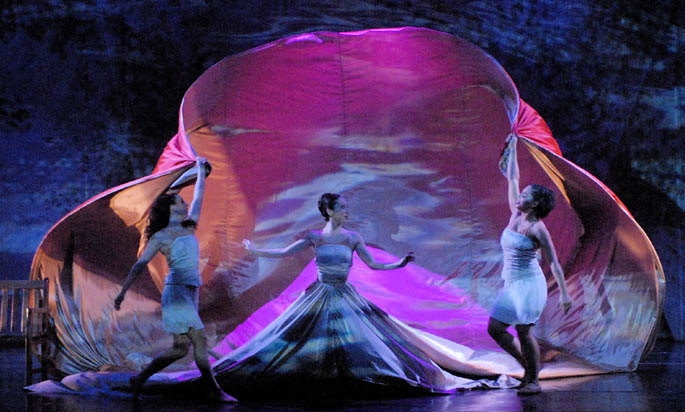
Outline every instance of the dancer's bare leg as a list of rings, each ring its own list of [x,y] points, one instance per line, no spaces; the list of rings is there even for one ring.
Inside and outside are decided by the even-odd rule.
[[[522,394],[530,394],[539,393],[541,390],[538,379],[540,360],[539,346],[532,332],[533,325],[515,325],[521,346],[522,352],[527,366],[526,373],[528,378],[527,383],[518,391]]]
[[[204,329],[200,329],[198,330],[191,328],[187,334],[193,345],[193,351],[196,364],[202,375],[203,379],[209,386],[210,399],[223,402],[237,402],[237,400],[224,392],[218,384],[213,374],[208,357],[207,348],[207,341]]]
[[[224,356],[219,353],[208,348],[207,351],[209,356],[215,358],[213,359],[218,360],[222,358]]]
[[[144,383],[149,377],[165,368],[177,360],[185,356],[188,352],[190,347],[191,341],[187,335],[172,334],[173,338],[173,347],[154,359],[147,365],[145,369],[135,376],[130,379],[131,384],[135,392],[138,392]]]
[[[507,330],[509,325],[490,317],[488,327],[488,334],[494,339],[498,345],[518,361],[524,369],[524,376],[521,381],[521,386],[524,386],[528,380],[528,372],[527,363],[518,341]]]

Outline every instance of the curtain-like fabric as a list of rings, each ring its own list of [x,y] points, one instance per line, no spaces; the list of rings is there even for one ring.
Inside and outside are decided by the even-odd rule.
[[[282,260],[249,257],[239,243],[244,237],[265,248],[284,246],[325,223],[317,210],[317,198],[324,192],[339,192],[346,198],[351,218],[346,228],[360,232],[379,260],[388,261],[414,250],[418,260],[403,269],[386,272],[372,271],[356,258],[349,279],[363,296],[408,325],[465,346],[464,353],[453,353],[491,373],[511,373],[517,365],[492,361],[503,356],[486,332],[488,313],[502,283],[499,237],[509,218],[506,182],[497,167],[499,151],[508,133],[518,133],[521,187],[534,182],[554,189],[558,207],[545,219],[565,271],[574,307],[565,315],[558,306],[558,289],[545,264],[549,291],[548,303],[535,331],[543,346],[543,377],[633,370],[653,339],[663,303],[664,279],[659,260],[648,238],[614,194],[587,172],[564,158],[543,119],[521,99],[507,72],[490,56],[476,46],[448,34],[420,28],[398,28],[349,33],[317,32],[286,38],[222,60],[204,73],[188,90],[181,105],[179,131],[166,148],[153,174],[110,190],[86,202],[57,223],[44,238],[34,257],[31,277],[51,279],[50,307],[61,345],[56,361],[64,373],[117,368],[137,369],[171,344],[171,337],[162,330],[159,301],[167,266],[159,255],[129,291],[120,312],[113,311],[112,302],[136,258],[150,203],[192,166],[196,155],[207,157],[212,165],[197,233],[201,249],[200,313],[215,352],[226,354],[258,332],[287,307],[316,276],[312,250]],[[172,366],[178,369],[191,368],[190,356]],[[193,187],[187,187],[180,193],[189,202]]]

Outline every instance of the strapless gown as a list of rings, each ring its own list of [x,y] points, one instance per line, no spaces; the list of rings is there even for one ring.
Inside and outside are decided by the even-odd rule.
[[[407,394],[417,392],[441,394],[453,392],[458,384],[464,380],[441,369],[427,354],[411,342],[416,339],[407,332],[407,328],[358,293],[347,280],[352,261],[352,250],[345,244],[324,244],[316,247],[316,262],[319,276],[288,309],[250,340],[217,362],[214,367],[217,379],[224,389],[240,399],[253,397],[296,398],[307,396],[337,395],[347,397]]]
[[[506,324],[513,325],[522,325],[533,324],[537,322],[546,303],[547,297],[547,286],[544,274],[538,263],[536,249],[532,239],[525,235],[509,229],[504,229],[500,241],[502,247],[504,263],[502,273],[505,284],[496,301],[491,313],[492,317]]]

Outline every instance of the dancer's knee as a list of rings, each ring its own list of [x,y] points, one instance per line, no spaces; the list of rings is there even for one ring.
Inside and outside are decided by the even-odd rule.
[[[507,325],[493,318],[490,317],[487,330],[489,334],[492,338],[496,340],[501,337],[506,331]]]
[[[175,339],[173,344],[171,353],[173,357],[179,359],[185,356],[189,351],[191,342],[187,339]]]
[[[493,327],[490,325],[489,324],[487,330],[489,335],[494,339],[496,340],[500,335],[501,337],[501,331],[500,331],[495,327]]]
[[[202,351],[206,351],[207,343],[207,339],[205,334],[204,329],[195,329],[191,328],[188,333],[188,336],[193,345],[195,349],[199,349]]]
[[[532,331],[532,326],[534,325],[516,325],[515,328],[520,341],[527,340],[529,340],[533,338]]]

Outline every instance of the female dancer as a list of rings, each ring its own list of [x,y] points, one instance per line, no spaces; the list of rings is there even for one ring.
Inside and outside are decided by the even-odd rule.
[[[308,232],[304,237],[281,249],[258,249],[248,240],[242,241],[249,252],[262,257],[279,258],[296,253],[311,247],[315,248],[318,279],[305,292],[276,319],[246,343],[219,361],[215,368],[218,379],[240,397],[288,397],[327,396],[355,397],[370,395],[376,397],[383,394],[406,394],[412,392],[451,393],[457,385],[457,378],[441,369],[415,344],[418,340],[406,329],[412,329],[393,318],[360,295],[347,281],[354,251],[371,269],[386,270],[401,268],[415,259],[411,252],[394,263],[380,263],[375,260],[358,233],[346,230],[342,226],[348,216],[346,201],[337,194],[325,193],[319,200],[318,207],[326,222],[324,230]]]
[[[147,244],[140,257],[131,269],[119,295],[114,300],[114,309],[119,310],[127,291],[152,258],[159,252],[166,257],[170,270],[165,280],[165,285],[161,300],[163,327],[173,335],[173,346],[161,355],[150,362],[144,370],[130,379],[134,392],[138,392],[148,378],[187,354],[192,343],[195,361],[208,388],[208,396],[212,401],[235,402],[236,400],[223,392],[213,376],[207,353],[206,337],[203,324],[198,314],[198,287],[202,284],[198,269],[199,247],[194,233],[199,220],[205,185],[207,159],[197,158],[197,180],[195,186],[193,200],[189,210],[180,195],[173,193],[165,193],[158,197],[152,206],[146,232]]]
[[[502,276],[505,281],[505,285],[496,301],[489,320],[488,331],[490,335],[504,350],[510,354],[524,367],[525,373],[518,391],[521,394],[533,394],[542,391],[538,382],[539,362],[539,348],[532,330],[544,307],[547,297],[547,286],[545,277],[538,263],[536,251],[540,249],[549,263],[554,277],[559,286],[561,294],[560,303],[566,313],[569,309],[571,304],[564,277],[550,234],[541,220],[554,208],[554,194],[550,189],[534,184],[528,186],[519,194],[519,173],[516,150],[517,138],[514,134],[509,136],[506,175],[508,182],[508,197],[511,213],[510,221],[502,234],[500,242],[502,246],[504,257],[504,265]],[[515,325],[520,345],[506,329],[509,325]]]

